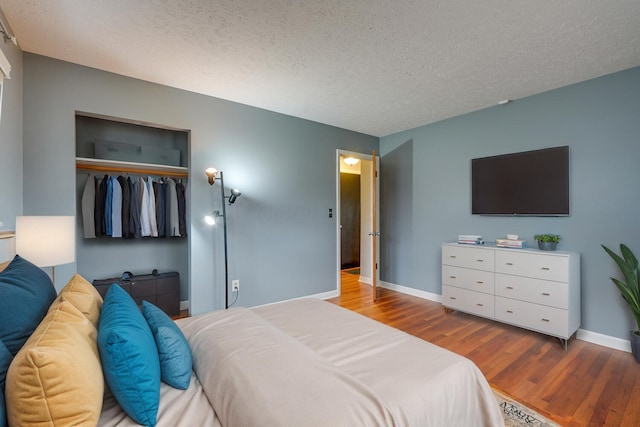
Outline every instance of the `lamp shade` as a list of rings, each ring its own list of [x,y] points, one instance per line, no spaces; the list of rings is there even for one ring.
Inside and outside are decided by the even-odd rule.
[[[39,267],[54,266],[69,263],[75,261],[75,218],[71,216],[21,216],[16,218],[16,253],[27,260]]]

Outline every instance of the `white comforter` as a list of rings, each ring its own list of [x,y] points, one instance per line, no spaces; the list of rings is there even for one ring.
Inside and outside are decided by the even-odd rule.
[[[237,308],[207,314],[177,321],[193,350],[194,372],[188,398],[163,386],[158,426],[196,425],[255,426],[503,426],[503,421],[493,394],[481,372],[470,360],[392,328],[326,302],[313,299],[305,299],[251,309]],[[101,419],[101,425],[118,426],[135,425],[121,415],[117,417],[111,405]],[[202,401],[204,395],[210,406]]]

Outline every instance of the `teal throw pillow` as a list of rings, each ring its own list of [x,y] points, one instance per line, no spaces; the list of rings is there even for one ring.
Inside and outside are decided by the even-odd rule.
[[[6,427],[8,423],[6,416],[6,409],[4,395],[4,391],[7,371],[11,362],[13,358],[11,354],[0,340],[0,427]]]
[[[160,367],[158,354],[154,338],[148,325],[135,302],[127,292],[117,285],[112,285],[105,296],[98,327],[98,346],[105,379],[112,393],[124,411],[137,423],[147,426],[156,426],[160,394]]]
[[[14,357],[45,316],[56,295],[56,291],[48,275],[41,269],[18,255],[16,255],[6,268],[0,272],[0,427],[6,427],[7,425],[4,391],[7,371]]]
[[[24,343],[33,332],[47,313],[49,307],[57,295],[50,278],[43,270],[21,257],[17,254],[9,265],[0,274],[0,333],[0,339],[12,355],[16,355]]]
[[[189,387],[192,369],[192,354],[188,343],[182,332],[176,324],[169,316],[156,306],[146,301],[142,301],[142,312],[147,321],[154,336],[158,351],[161,371],[161,380],[174,388],[185,390]]]

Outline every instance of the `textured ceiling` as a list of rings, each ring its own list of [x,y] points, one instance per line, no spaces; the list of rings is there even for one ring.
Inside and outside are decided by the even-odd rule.
[[[373,0],[43,0],[0,0],[1,7],[23,50],[140,79],[226,99],[377,136],[382,136],[495,105],[499,100],[519,98],[640,65],[640,0],[427,0],[405,1]]]

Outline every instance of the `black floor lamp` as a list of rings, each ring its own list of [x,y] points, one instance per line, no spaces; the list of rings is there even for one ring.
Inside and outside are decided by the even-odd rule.
[[[213,186],[218,175],[221,186],[221,195],[222,213],[217,210],[211,215],[206,216],[205,220],[208,224],[213,225],[216,223],[216,218],[220,217],[223,218],[223,230],[224,264],[225,278],[224,282],[225,286],[225,309],[229,309],[228,290],[228,260],[227,237],[227,232],[226,209],[225,199],[228,199],[229,206],[230,205],[234,204],[236,200],[241,194],[237,189],[232,189],[229,196],[225,196],[225,192],[223,172],[211,167],[210,167],[205,170],[205,174],[207,175],[209,184]]]

